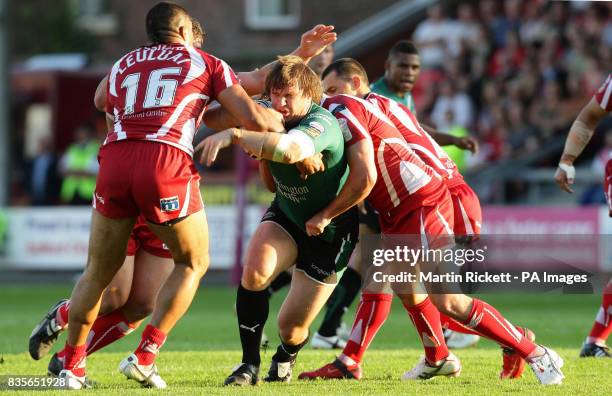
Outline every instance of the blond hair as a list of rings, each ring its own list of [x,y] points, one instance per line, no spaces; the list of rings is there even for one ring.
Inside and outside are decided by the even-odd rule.
[[[279,56],[277,61],[272,70],[266,78],[264,95],[269,97],[272,90],[277,89],[283,89],[295,84],[302,94],[311,98],[316,103],[320,103],[323,92],[321,82],[319,78],[314,71],[307,66],[301,58],[297,56],[290,55],[288,56]]]

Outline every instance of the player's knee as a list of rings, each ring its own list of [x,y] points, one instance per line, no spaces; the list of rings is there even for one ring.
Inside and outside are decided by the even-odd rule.
[[[154,301],[144,300],[137,300],[133,301],[130,301],[124,306],[122,311],[127,320],[131,323],[138,322],[146,318],[153,312],[154,308]]]
[[[253,266],[246,265],[243,271],[242,278],[241,282],[244,287],[249,290],[256,291],[264,290],[270,283],[272,274],[260,268]]]
[[[104,314],[115,310],[125,305],[129,297],[129,290],[125,290],[121,287],[110,285],[105,291],[103,295],[101,307],[100,312]]]
[[[199,276],[200,278],[204,276],[208,269],[210,260],[209,255],[206,251],[205,253],[200,252],[196,252],[191,254],[186,257],[183,263],[175,259],[175,264],[184,264]]]

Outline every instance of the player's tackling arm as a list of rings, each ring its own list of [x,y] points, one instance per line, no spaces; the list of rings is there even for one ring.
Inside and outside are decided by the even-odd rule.
[[[99,83],[96,89],[94,96],[94,104],[97,110],[101,112],[106,112],[106,100],[107,92],[108,78],[107,74]]]
[[[300,44],[291,54],[301,57],[305,63],[309,62],[311,58],[321,53],[327,45],[334,43],[337,39],[337,35],[333,31],[335,26],[319,24],[308,31],[302,34]],[[256,95],[260,94],[264,91],[265,81],[266,77],[276,64],[276,60],[258,69],[247,72],[242,72],[237,74],[241,84],[249,95]]]
[[[371,140],[367,139],[362,139],[348,147],[346,152],[349,169],[349,174],[345,183],[336,197],[323,209],[306,222],[305,226],[307,234],[310,236],[320,235],[333,218],[343,213],[360,202],[368,196],[376,181],[377,175],[374,160],[374,152]]]
[[[235,84],[223,90],[216,98],[227,111],[232,118],[240,125],[249,130],[260,131],[283,131],[284,128],[280,119],[271,112],[264,108],[258,105],[251,99],[240,85]],[[210,121],[205,118],[205,122],[208,127]]]
[[[608,113],[600,107],[594,96],[581,111],[576,119],[571,126],[559,164],[559,166],[555,174],[555,180],[560,188],[573,194],[573,190],[569,186],[574,183],[575,173],[573,163],[582,152],[590,140],[597,125]]]
[[[428,132],[433,139],[441,146],[446,146],[453,145],[464,150],[468,150],[474,154],[478,153],[479,146],[477,140],[472,137],[468,136],[464,137],[456,137],[452,135],[445,133],[439,131],[431,126],[423,124],[420,124],[426,132]]]
[[[215,161],[219,150],[228,147],[233,143],[238,144],[248,153],[260,159],[269,160],[289,164],[293,164],[302,160],[315,154],[315,146],[313,142],[301,132],[292,130],[287,133],[261,132],[235,128],[230,128],[205,138],[195,149],[203,151],[200,157],[200,162],[209,166]]]
[[[105,119],[106,125],[108,130],[112,130],[114,122],[113,114],[106,113],[106,100],[108,80],[108,74],[99,82],[94,95],[94,105],[99,112],[105,112]]]

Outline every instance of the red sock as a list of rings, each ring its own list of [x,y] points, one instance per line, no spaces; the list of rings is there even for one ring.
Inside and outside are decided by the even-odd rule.
[[[605,344],[608,337],[612,330],[612,282],[609,282],[603,293],[602,300],[602,305],[601,305],[590,333],[587,339],[587,342],[602,344]]]
[[[159,351],[166,339],[167,335],[152,325],[148,324],[143,332],[141,341],[135,352],[139,364],[147,366],[153,364]]]
[[[440,313],[440,319],[441,325],[444,329],[448,329],[454,331],[465,334],[470,334],[481,335],[481,334],[469,328],[457,321],[451,318],[444,314]]]
[[[86,374],[86,344],[74,347],[66,343],[64,350],[64,369],[69,370],[75,375],[83,378]]]
[[[537,346],[527,338],[499,313],[495,308],[483,301],[478,299],[473,299],[473,305],[468,318],[464,323],[468,327],[473,329],[482,335],[495,341],[502,346],[509,347],[518,353],[521,357],[526,358]]]
[[[350,337],[343,351],[343,355],[358,363],[360,362],[365,352],[378,331],[386,319],[389,313],[393,296],[390,294],[377,294],[363,293],[359,306],[357,310],[356,317],[352,328]]]
[[[93,324],[93,325],[88,336],[87,349],[87,354],[89,355],[111,343],[123,337],[131,332],[137,327],[130,323],[129,323],[119,308],[103,316],[99,316]]]
[[[426,360],[431,364],[435,364],[449,356],[449,352],[444,340],[442,329],[440,322],[440,316],[439,312],[428,297],[423,302],[411,307],[404,305],[421,339],[425,352]]]
[[[66,303],[62,304],[56,312],[56,322],[62,329],[66,327],[67,327],[69,318],[69,309],[70,301],[69,299]]]

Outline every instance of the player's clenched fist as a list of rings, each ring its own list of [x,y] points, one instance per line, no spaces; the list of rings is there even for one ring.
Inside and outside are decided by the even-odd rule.
[[[325,166],[322,160],[322,154],[317,152],[314,156],[307,158],[300,162],[296,163],[296,167],[300,173],[301,178],[305,180],[311,175],[315,173],[325,171]]]
[[[320,213],[318,213],[305,223],[306,232],[308,236],[317,236],[323,233],[325,227],[330,224],[332,219],[329,218]]]

